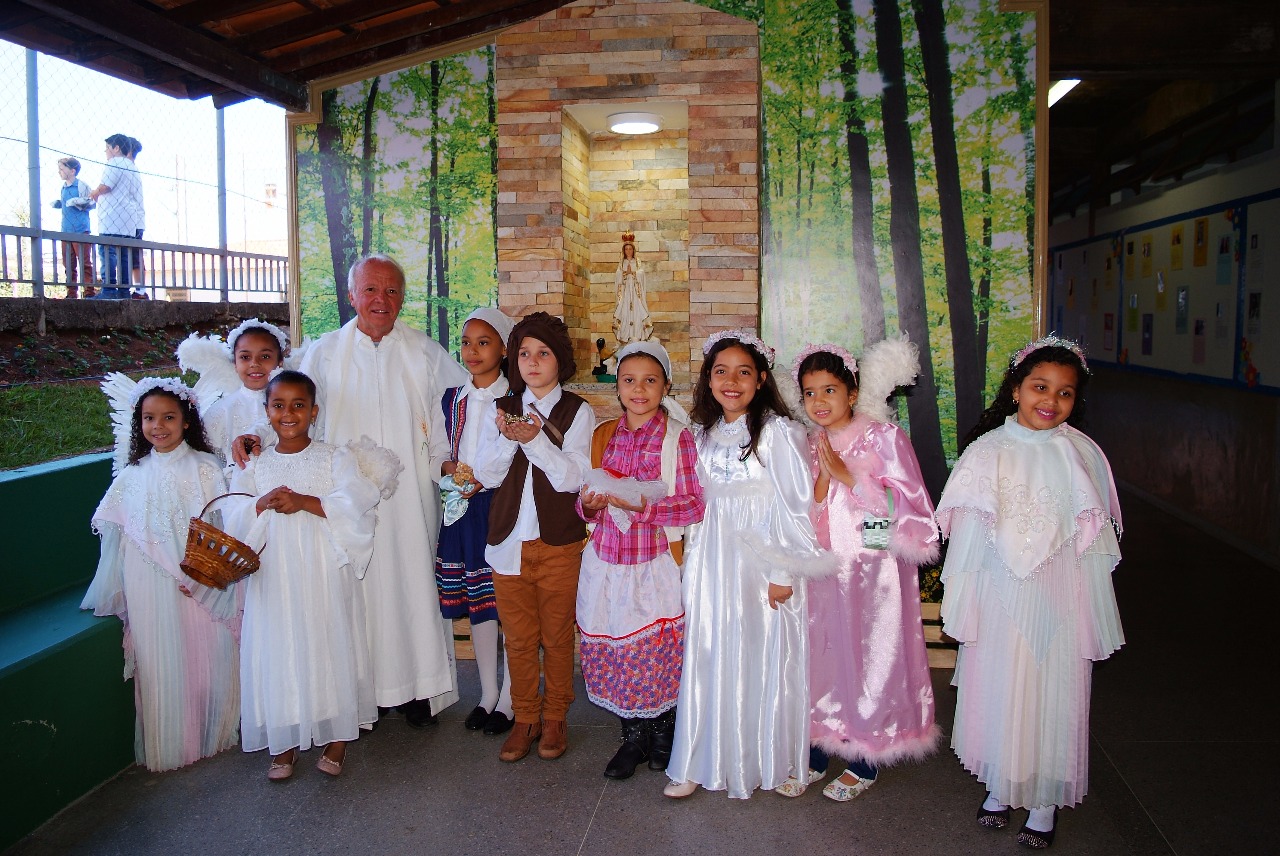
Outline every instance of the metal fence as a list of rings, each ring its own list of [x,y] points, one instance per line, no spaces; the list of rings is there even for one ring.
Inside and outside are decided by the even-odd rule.
[[[285,300],[288,277],[288,257],[121,238],[111,238],[0,225],[0,296],[23,297],[66,297],[68,286],[105,285],[101,272],[106,266],[102,259],[110,247],[122,258],[127,255],[134,263],[120,265],[120,269],[129,271],[128,282],[121,281],[110,285],[131,288],[151,298],[174,300],[262,300],[265,294]],[[66,253],[74,253],[79,260],[88,259],[96,275],[89,281],[71,274],[65,263]]]

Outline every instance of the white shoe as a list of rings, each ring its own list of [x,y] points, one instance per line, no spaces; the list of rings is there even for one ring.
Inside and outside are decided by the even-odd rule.
[[[806,791],[808,786],[819,781],[824,777],[825,773],[810,769],[807,773],[807,782],[802,782],[794,777],[790,777],[783,783],[775,788],[775,792],[785,797],[792,798],[799,797]]]
[[[686,782],[676,782],[672,781],[665,786],[663,791],[664,795],[671,798],[680,799],[685,798],[693,794],[697,790],[698,784],[692,781]]]
[[[823,796],[838,802],[844,802],[853,800],[870,788],[875,783],[875,779],[864,779],[846,770],[846,773],[829,783],[823,790]],[[841,780],[845,774],[853,776],[856,780],[854,784],[847,784]]]

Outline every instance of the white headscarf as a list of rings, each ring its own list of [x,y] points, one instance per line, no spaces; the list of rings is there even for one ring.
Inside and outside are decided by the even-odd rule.
[[[465,328],[466,323],[471,320],[479,320],[491,326],[500,336],[505,348],[516,322],[500,310],[493,307],[480,307],[475,309],[464,319],[462,327]]]

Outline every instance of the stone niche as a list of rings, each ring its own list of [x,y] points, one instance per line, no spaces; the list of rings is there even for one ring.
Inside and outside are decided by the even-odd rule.
[[[634,3],[583,0],[506,31],[497,40],[498,204],[499,305],[514,317],[542,309],[565,318],[573,339],[579,381],[590,381],[597,337],[613,348],[614,272],[621,257],[622,233],[635,232],[638,257],[646,270],[648,307],[657,334],[672,356],[674,383],[687,384],[701,366],[701,344],[712,331],[759,324],[759,42],[756,24],[692,4],[663,0]],[[606,131],[608,113],[637,110],[659,113],[666,120],[660,133],[623,137]]]

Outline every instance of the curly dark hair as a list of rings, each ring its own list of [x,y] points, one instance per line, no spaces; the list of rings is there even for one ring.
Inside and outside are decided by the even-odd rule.
[[[734,338],[726,338],[718,341],[705,356],[694,392],[691,421],[705,430],[710,430],[723,415],[723,409],[712,393],[710,385],[711,372],[717,355],[731,347],[738,347],[750,356],[756,369],[763,378],[763,382],[748,405],[746,416],[750,441],[744,446],[740,460],[744,461],[752,454],[758,455],[758,444],[765,420],[770,413],[789,418],[794,418],[778,390],[765,356],[752,347]]]
[[[1085,425],[1086,405],[1086,396],[1089,374],[1080,357],[1070,349],[1054,345],[1039,348],[1026,356],[1022,362],[1006,371],[1005,376],[993,402],[981,415],[978,422],[960,443],[958,451],[962,452],[973,442],[986,433],[1003,425],[1007,417],[1017,412],[1018,407],[1012,394],[1039,364],[1051,363],[1072,368],[1076,371],[1077,381],[1073,409],[1066,423],[1078,429]]]
[[[827,371],[844,384],[851,393],[859,389],[859,377],[857,373],[849,370],[843,359],[831,352],[819,350],[811,354],[801,361],[797,371],[797,384],[800,388],[800,401],[802,408],[804,403],[803,392],[803,379],[807,374],[818,371]]]
[[[153,447],[143,434],[141,424],[141,413],[144,402],[149,398],[159,395],[168,397],[177,403],[181,411],[186,427],[183,433],[183,439],[193,449],[203,452],[214,453],[205,433],[204,426],[197,409],[193,404],[162,388],[156,388],[143,395],[134,408],[132,416],[130,444],[128,465],[136,464],[149,454]]]

